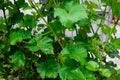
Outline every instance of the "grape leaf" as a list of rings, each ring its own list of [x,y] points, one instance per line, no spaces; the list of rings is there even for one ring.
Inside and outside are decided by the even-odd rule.
[[[36,35],[34,38],[29,41],[28,45],[28,49],[31,51],[35,52],[41,50],[43,53],[48,54],[54,54],[53,49],[52,43],[52,39],[51,39],[47,37],[43,37],[40,35]]]
[[[57,15],[60,19],[61,24],[62,22],[62,25],[68,28],[70,28],[73,24],[74,23],[82,19],[87,18],[87,15],[85,5],[81,4],[73,4],[73,2],[70,2],[70,4],[66,5],[66,9],[58,8],[56,8],[54,13],[56,17]]]
[[[19,30],[11,31],[9,36],[10,40],[10,44],[13,45],[14,45],[19,42],[21,42],[25,39],[30,39],[31,37],[31,31],[29,30],[25,30],[27,31],[20,29],[22,30]]]
[[[56,78],[57,77],[59,68],[59,64],[56,60],[52,59],[49,59],[45,62],[40,63],[38,67],[37,66],[37,71],[42,79],[46,78],[44,77],[52,78]]]
[[[87,69],[91,71],[97,71],[99,68],[99,64],[97,62],[93,61],[89,61],[86,66]]]
[[[11,31],[9,36],[10,40],[10,44],[13,45],[14,45],[18,42],[22,42],[23,38],[22,35],[23,37],[22,32],[23,31]]]
[[[25,65],[25,57],[24,53],[23,53],[19,51],[15,52],[12,56],[12,64],[13,62],[14,66],[19,67],[21,67]]]
[[[102,69],[100,72],[101,75],[108,78],[109,77],[111,76],[111,73],[109,69]]]
[[[65,48],[62,50],[60,55],[61,59],[66,59],[68,57],[75,60],[75,61],[80,62],[83,66],[86,62],[87,54],[87,50],[83,47],[79,45],[74,45],[76,46],[69,46]]]
[[[67,67],[68,66],[62,65],[61,70],[60,68],[59,73],[61,80],[85,80],[85,76],[84,75],[79,68],[74,69],[72,70]]]

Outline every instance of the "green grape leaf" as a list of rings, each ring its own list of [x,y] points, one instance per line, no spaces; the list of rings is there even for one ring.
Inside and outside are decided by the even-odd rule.
[[[20,29],[22,30],[11,31],[9,36],[10,40],[10,44],[13,45],[14,45],[19,42],[21,42],[25,39],[30,39],[31,37],[31,31],[29,30],[24,30]]]
[[[80,27],[87,27],[87,29],[90,24],[90,19],[83,19],[79,21],[78,24]]]
[[[36,27],[37,23],[36,20],[36,16],[30,15],[28,14],[24,16],[24,21],[20,23],[24,26],[25,26],[32,27],[30,28]]]
[[[99,64],[97,62],[93,61],[89,61],[86,66],[87,69],[91,71],[97,71],[99,68]]]
[[[67,66],[63,65],[62,66],[59,71],[59,73],[61,80],[85,80],[85,76],[84,75],[79,68],[73,69],[73,70],[68,68]]]
[[[9,36],[10,40],[10,44],[13,45],[14,45],[18,42],[22,42],[23,38],[22,35],[23,37],[22,32],[23,31],[11,31]]]
[[[69,46],[65,48],[62,50],[60,55],[61,59],[66,59],[68,57],[75,60],[75,61],[80,62],[83,66],[86,62],[87,54],[87,50],[83,47],[80,45],[76,45],[74,46]]]
[[[56,78],[58,74],[59,67],[59,63],[55,60],[51,59],[49,59],[45,62],[41,62],[37,68],[37,71],[42,79],[46,78],[44,77],[51,78]]]
[[[60,33],[63,29],[63,27],[61,23],[57,20],[52,20],[50,23],[51,26],[55,32],[57,36],[58,36],[62,35]],[[48,28],[48,30],[49,30],[49,29]]]
[[[51,39],[47,37],[43,37],[40,35],[36,35],[35,37],[28,42],[28,49],[31,51],[35,52],[41,50],[43,53],[48,54],[54,54],[53,49],[52,43],[52,39]]]
[[[82,67],[84,68],[80,68],[80,69],[84,74],[85,78],[89,80],[96,80],[96,76],[93,74],[95,73],[88,70],[85,69],[87,68]]]
[[[85,78],[83,74],[80,70],[79,68],[76,69],[71,71],[73,79],[71,80],[85,80]]]
[[[109,34],[110,33],[112,29],[108,26],[107,25],[103,25],[102,28],[102,32],[105,34]]]
[[[22,30],[22,34],[21,32],[23,39],[30,39],[31,37],[31,30]]]
[[[120,38],[116,38],[118,39],[113,39],[111,42],[115,49],[120,49]]]
[[[109,69],[101,69],[100,72],[101,75],[108,78],[109,77],[111,76],[111,73]]]
[[[16,2],[17,6],[21,8],[25,3],[25,0],[17,0]]]
[[[28,49],[31,51],[35,52],[40,50],[40,49],[37,45],[37,43],[34,37],[33,39],[31,39],[28,43]]]
[[[86,7],[84,4],[78,5],[80,4],[75,4],[77,5],[72,5],[74,6],[70,5],[72,6],[69,12],[69,16],[72,16],[69,18],[73,21],[71,22],[76,22],[82,19],[83,19],[87,18]]]
[[[56,8],[54,13],[56,17],[57,15],[59,17],[60,21],[62,24],[64,26],[68,28],[70,28],[73,24],[74,23],[82,19],[87,18],[87,15],[85,5],[81,4],[73,4],[73,2],[69,2],[71,3],[66,4],[66,9],[58,8]]]
[[[12,64],[13,62],[14,66],[19,67],[21,67],[25,65],[25,57],[24,53],[23,53],[19,51],[15,52],[12,56]]]
[[[72,77],[68,75],[69,71],[67,67],[67,66],[62,65],[62,66],[59,71],[59,75],[61,79],[62,80],[66,80],[68,76],[68,78]]]
[[[68,27],[72,27],[70,26],[74,23],[70,20],[70,17],[68,13],[63,9],[59,8],[58,8],[56,9],[55,10],[55,16],[59,16],[60,20],[60,22],[61,22],[63,26]],[[63,14],[65,15],[62,15]]]

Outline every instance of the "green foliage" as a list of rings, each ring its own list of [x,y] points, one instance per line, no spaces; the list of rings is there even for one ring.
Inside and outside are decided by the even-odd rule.
[[[0,73],[0,80],[4,79],[7,80],[64,80],[120,80],[120,70],[115,69],[116,65],[112,61],[106,62],[106,55],[112,58],[120,58],[119,54],[118,49],[120,49],[120,38],[115,37],[117,21],[113,24],[114,26],[113,28],[108,25],[104,24],[105,19],[104,12],[100,17],[96,11],[96,10],[101,9],[99,5],[92,1],[85,0],[83,3],[79,3],[79,0],[39,0],[40,2],[36,4],[35,0],[28,0],[28,2],[25,0],[13,0],[13,2],[10,0],[0,0],[0,10],[3,15],[0,16]],[[119,18],[120,14],[120,7],[119,3],[115,0],[99,0],[106,6],[110,6],[112,10],[113,15]],[[99,33],[99,29],[101,29],[102,33],[109,36],[105,42],[101,41]],[[70,37],[66,37],[66,30],[73,31],[77,34]],[[93,28],[93,23],[97,25],[97,32]],[[89,37],[88,33],[92,33],[93,35]],[[98,20],[100,20],[100,23],[94,23]],[[30,9],[30,13],[23,13],[29,11]]]
[[[23,38],[22,37],[21,31],[14,31],[16,32],[11,31],[10,34],[10,44],[13,45],[14,45],[18,42],[22,42]]]
[[[112,43],[115,49],[119,49],[120,47],[120,38],[118,38],[113,40],[112,39]]]
[[[111,76],[111,73],[109,69],[104,69],[100,70],[100,73],[102,76],[109,77]]]
[[[60,78],[63,80],[76,80],[80,79],[81,80],[85,80],[85,76],[84,75],[80,70],[79,68],[71,70],[72,69],[70,69],[66,66],[62,66],[61,70],[60,68],[60,72],[59,75],[60,73]]]
[[[12,55],[12,63],[13,63],[15,67],[23,67],[25,64],[25,57],[24,53],[18,51],[16,52]]]
[[[81,63],[81,65],[85,65],[87,56],[87,52],[85,48],[81,46],[77,45],[75,46],[70,46],[63,49],[60,55],[61,59],[64,58],[62,59],[69,58],[74,59],[76,61]]]
[[[9,36],[10,42],[11,45],[15,45],[19,42],[21,42],[25,39],[30,39],[31,37],[31,31],[27,30],[28,31],[22,30],[15,30],[17,31],[14,30],[12,31],[11,31]]]
[[[55,16],[58,16],[60,18],[60,22],[66,27],[71,28],[71,27],[73,24],[74,23],[82,19],[87,18],[86,7],[84,4],[73,4],[73,2],[69,2],[71,3],[67,3],[65,7],[65,9],[59,8],[55,9]],[[65,15],[62,15],[63,14]]]
[[[23,23],[22,24],[23,26],[34,27],[37,25],[36,20],[36,16],[31,15],[27,14],[28,15],[25,15],[23,19],[25,20],[21,22]]]
[[[47,37],[42,37],[41,35],[37,35],[27,43],[30,45],[28,45],[28,49],[31,51],[35,52],[41,50],[43,53],[48,54],[54,54],[52,44],[52,39],[51,39]]]
[[[60,67],[58,62],[56,60],[48,59],[50,60],[46,60],[46,62],[41,62],[37,68],[37,71],[42,79],[45,79],[46,77],[49,78],[56,78],[58,74],[59,68]]]
[[[98,71],[99,67],[99,64],[94,61],[89,61],[86,66],[87,69],[91,71]]]

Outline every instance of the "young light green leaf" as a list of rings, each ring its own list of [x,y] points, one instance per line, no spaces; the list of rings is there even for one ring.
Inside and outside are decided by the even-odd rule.
[[[19,67],[21,67],[25,65],[25,57],[24,53],[23,53],[19,51],[15,52],[12,56],[12,64],[13,62],[14,66]]]
[[[109,34],[110,33],[112,29],[108,26],[107,25],[103,25],[102,28],[102,32],[105,34]]]
[[[73,24],[74,23],[82,19],[87,18],[87,15],[85,5],[81,4],[73,4],[71,1],[70,4],[66,5],[66,10],[61,8],[59,8],[55,9],[55,13],[54,11],[55,16],[58,16],[60,19],[60,23],[61,21],[62,25],[68,28],[70,28]],[[71,8],[70,9],[70,7],[71,7]]]
[[[70,18],[69,14],[63,9],[59,8],[58,7],[55,11],[55,15],[58,16],[59,16],[60,20],[60,21],[62,24],[63,25],[66,27],[71,27],[71,26],[73,23]],[[64,14],[64,15],[63,16],[63,14]]]
[[[93,61],[89,61],[86,66],[87,69],[91,71],[97,71],[99,68],[99,64],[97,62]]]
[[[107,77],[107,78],[111,76],[111,73],[109,69],[101,69],[100,74],[105,77]]]
[[[74,23],[82,19],[83,19],[87,18],[86,7],[84,4],[78,5],[80,4],[75,4],[77,5],[73,5],[70,10],[69,13],[69,14],[71,17],[70,18],[72,21]]]

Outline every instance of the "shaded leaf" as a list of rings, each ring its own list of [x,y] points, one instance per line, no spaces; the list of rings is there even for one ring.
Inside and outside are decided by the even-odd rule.
[[[58,74],[59,67],[59,63],[55,60],[51,59],[49,59],[45,62],[40,63],[38,67],[37,66],[37,71],[42,79],[46,78],[44,77],[51,78],[56,78]]]
[[[23,37],[22,32],[23,31],[11,31],[9,36],[10,40],[10,44],[13,45],[14,45],[18,42],[22,42],[23,38],[22,35]]]
[[[63,29],[63,26],[62,25],[59,21],[55,20],[54,20],[50,22],[50,24],[54,31],[55,31],[56,35],[60,36],[62,34],[60,33]]]
[[[87,29],[90,24],[90,19],[83,19],[79,21],[78,24],[80,27],[87,27]]]
[[[25,39],[30,39],[31,37],[31,31],[29,30],[24,30],[20,29],[22,30],[11,31],[9,36],[10,40],[10,44],[13,45],[14,45],[19,42],[21,42]]]
[[[24,16],[24,21],[22,22],[23,26],[34,28],[32,27],[36,27],[37,23],[36,20],[36,16],[34,15],[35,16],[31,15],[28,14]]]
[[[24,53],[23,53],[19,51],[15,52],[12,56],[12,64],[13,62],[14,66],[19,67],[21,67],[25,65],[25,57]]]

